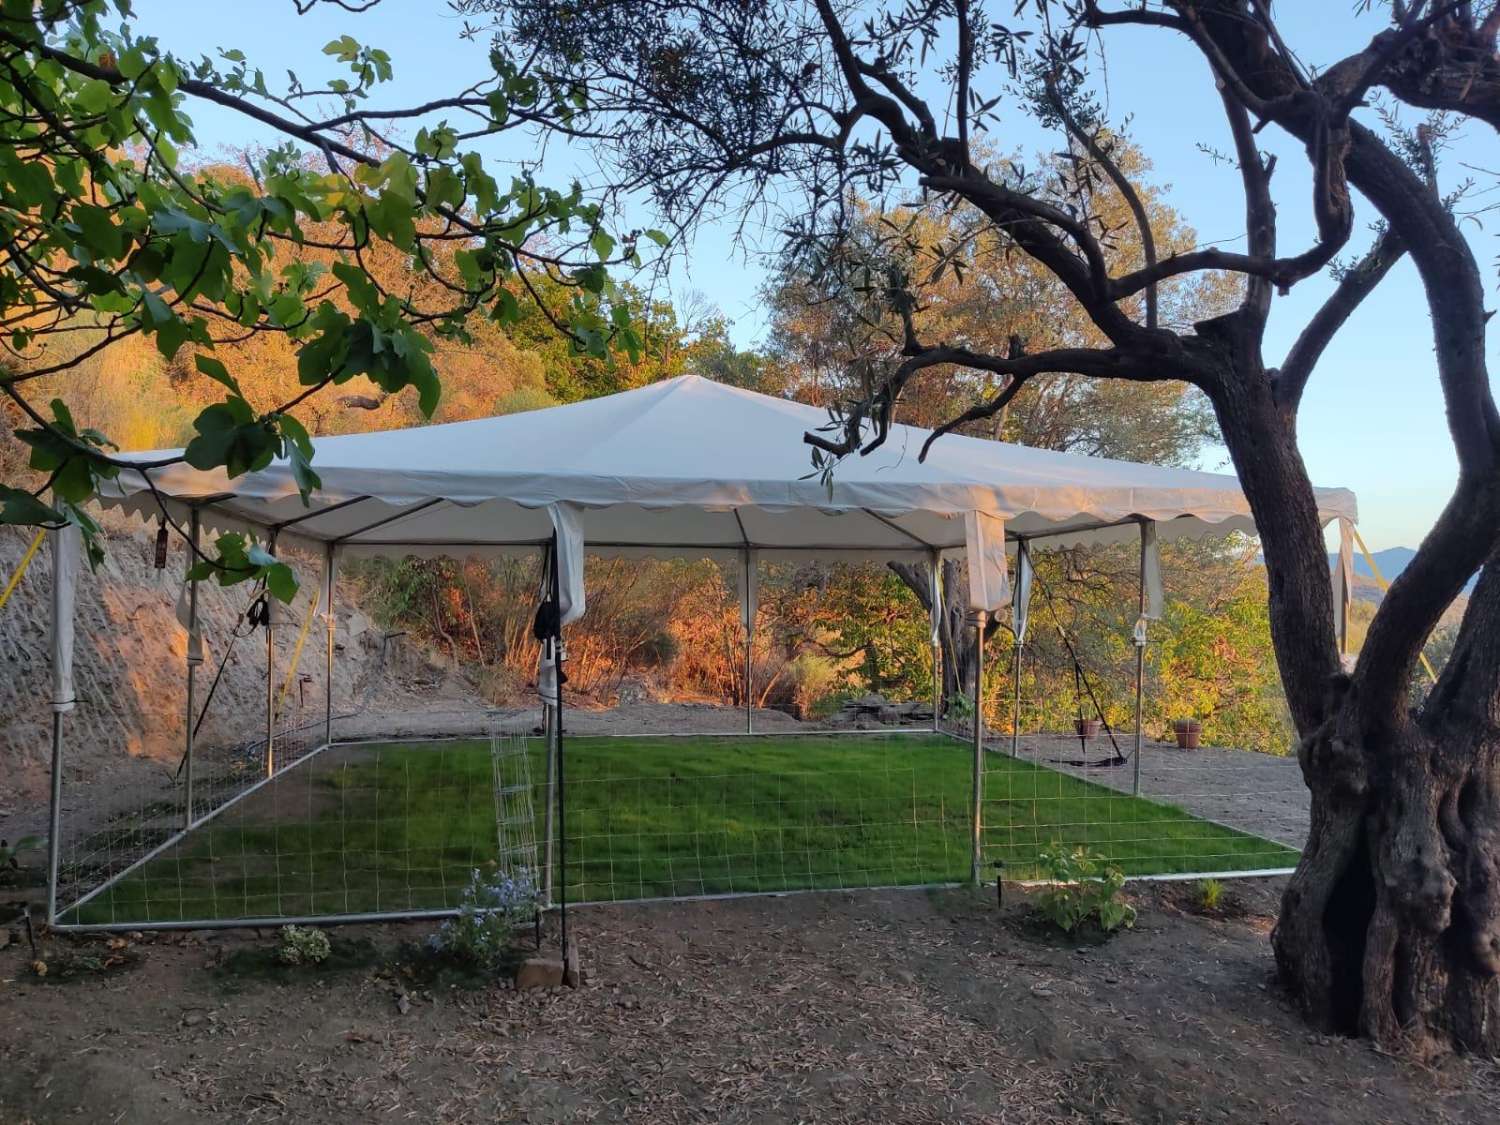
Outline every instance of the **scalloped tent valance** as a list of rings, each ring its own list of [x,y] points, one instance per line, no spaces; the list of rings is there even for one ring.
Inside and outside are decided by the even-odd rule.
[[[879,450],[841,462],[830,485],[814,477],[802,434],[827,422],[821,409],[685,376],[610,396],[526,413],[409,429],[318,438],[314,463],[324,487],[305,508],[286,462],[234,479],[179,464],[151,472],[152,484],[178,516],[196,507],[206,528],[242,528],[322,545],[350,555],[502,553],[551,540],[550,504],[576,506],[589,551],[628,554],[727,554],[751,548],[768,557],[784,553],[898,557],[966,549],[980,527],[990,541],[1001,520],[1006,540],[1052,537],[1059,543],[1132,541],[1141,521],[1155,521],[1161,539],[1255,530],[1248,503],[1234,476],[1062,453],[955,435],[937,441],[925,463],[916,458],[928,431],[897,425]],[[142,470],[125,470],[104,502],[150,513],[156,505]],[[1321,521],[1356,518],[1356,497],[1346,489],[1317,490]]]

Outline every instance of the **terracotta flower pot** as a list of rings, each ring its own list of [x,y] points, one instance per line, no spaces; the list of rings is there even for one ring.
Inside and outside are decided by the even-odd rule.
[[[1180,719],[1173,722],[1173,727],[1179,749],[1188,750],[1199,749],[1201,742],[1201,723],[1195,719]]]
[[[1099,735],[1101,727],[1100,719],[1075,719],[1075,729],[1078,736],[1082,738],[1094,738]]]

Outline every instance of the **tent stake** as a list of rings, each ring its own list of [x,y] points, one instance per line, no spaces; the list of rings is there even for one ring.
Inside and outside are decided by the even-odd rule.
[[[984,723],[982,710],[984,678],[984,636],[986,617],[984,610],[975,613],[975,662],[971,804],[972,821],[971,830],[971,883],[977,887],[981,882],[982,842],[982,821],[983,749]]]

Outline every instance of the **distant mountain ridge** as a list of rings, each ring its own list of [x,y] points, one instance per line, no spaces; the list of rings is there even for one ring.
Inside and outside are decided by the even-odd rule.
[[[1397,576],[1405,570],[1417,553],[1414,548],[1399,546],[1371,553],[1383,577],[1388,581],[1394,581]],[[1354,556],[1354,570],[1357,577],[1369,578],[1373,580],[1374,576],[1368,563],[1361,552],[1356,549]],[[1477,580],[1477,575],[1467,583],[1464,589],[1465,594],[1471,593]],[[1337,555],[1330,553],[1330,568],[1337,566]]]

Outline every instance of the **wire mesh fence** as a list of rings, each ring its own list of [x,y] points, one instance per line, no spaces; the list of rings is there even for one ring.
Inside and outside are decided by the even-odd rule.
[[[836,736],[566,737],[566,836],[544,849],[543,814],[550,796],[545,740],[511,728],[503,737],[341,745],[319,750],[260,783],[65,915],[64,922],[112,924],[439,912],[456,907],[473,871],[510,865],[549,872],[553,895],[574,903],[949,883],[969,878],[972,852],[972,746],[945,735],[901,733]],[[983,759],[982,852],[986,876],[1002,860],[1006,879],[1045,877],[1044,851],[1082,846],[1135,876],[1266,870],[1295,862],[1296,817],[1275,824],[1255,810],[1270,806],[1286,773],[1257,760],[1225,765],[1216,758],[1236,751],[1179,752],[1155,744],[1137,796],[1130,766],[1076,758],[1078,740],[1032,735],[1017,758],[991,745]]]
[[[785,655],[798,645],[824,645],[827,635],[797,633],[796,615],[824,595],[818,570],[767,565],[758,637],[775,636],[778,664],[760,653],[749,694],[732,659],[721,698],[637,703],[620,686],[613,707],[567,709],[567,840],[546,837],[551,777],[534,700],[499,713],[451,691],[443,670],[398,634],[344,617],[333,639],[334,675],[329,678],[326,618],[310,581],[271,632],[244,627],[243,606],[215,591],[209,655],[198,671],[191,798],[186,763],[161,756],[88,785],[65,785],[56,904],[63,924],[129,925],[436,912],[455,908],[475,868],[511,864],[541,871],[554,896],[585,902],[960,882],[969,879],[974,852],[972,707],[959,696],[934,718],[926,620],[903,602],[886,628],[914,631],[919,644],[869,649],[866,661],[904,660],[900,692],[836,691]],[[1182,751],[1149,741],[1137,760],[1133,733],[1009,734],[1005,717],[990,713],[981,761],[981,874],[1021,879],[1046,875],[1041,856],[1049,848],[1083,846],[1135,876],[1281,869],[1293,863],[1306,831],[1306,795],[1294,759],[1228,750]],[[170,595],[138,609],[133,628],[175,630]],[[843,581],[885,603],[889,582],[845,568]],[[746,652],[734,598],[726,595],[725,643]],[[162,691],[160,719],[185,722],[182,695]],[[821,691],[835,704],[811,712],[787,682]],[[237,687],[208,691],[223,666]],[[991,645],[991,676],[1006,676]]]
[[[1295,759],[1229,749],[1182,750],[1155,741],[1144,741],[1137,773],[1133,735],[1111,742],[1101,735],[1024,734],[1013,757],[1009,738],[997,739],[984,754],[982,779],[983,861],[988,876],[998,861],[1009,879],[1043,878],[1048,874],[1040,854],[1050,847],[1082,848],[1120,866],[1128,877],[1283,870],[1294,866],[1308,827],[1306,794]]]

